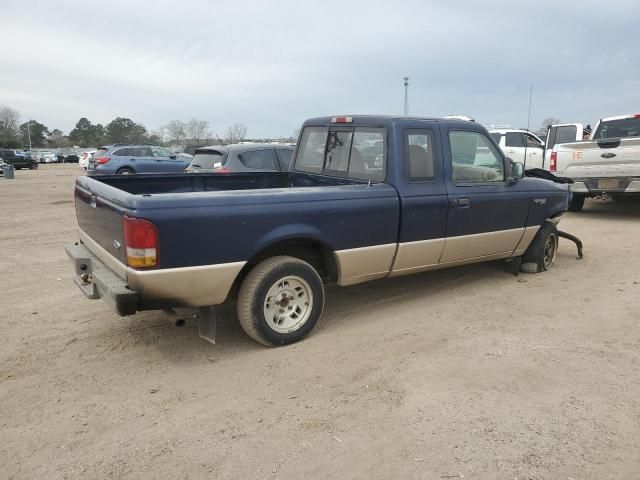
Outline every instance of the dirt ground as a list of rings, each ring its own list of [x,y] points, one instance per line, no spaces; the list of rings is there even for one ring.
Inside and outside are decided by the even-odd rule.
[[[17,478],[422,479],[457,478],[504,479],[640,479],[640,206],[590,200],[581,214],[567,214],[559,226],[583,239],[586,257],[578,262],[573,244],[563,240],[556,265],[545,274],[512,276],[498,263],[481,264],[328,291],[326,313],[314,332],[303,343],[270,350],[249,340],[234,320],[232,308],[225,308],[216,346],[199,339],[193,319],[180,329],[156,311],[120,319],[100,301],[87,301],[73,284],[63,247],[76,241],[76,223],[72,199],[73,177],[81,172],[77,165],[46,165],[36,171],[17,171],[15,181],[0,180],[0,478]]]

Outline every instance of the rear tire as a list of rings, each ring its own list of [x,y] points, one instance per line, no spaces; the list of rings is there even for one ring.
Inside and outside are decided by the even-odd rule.
[[[322,314],[324,306],[324,287],[321,279],[317,272],[309,263],[293,257],[285,256],[277,256],[265,260],[254,267],[243,281],[239,291],[237,303],[237,313],[240,325],[248,336],[257,342],[267,346],[285,345],[301,340],[314,328]]]
[[[116,174],[121,175],[131,175],[135,174],[135,171],[132,169],[128,167],[124,167],[117,170]]]
[[[572,197],[569,203],[568,210],[574,212],[578,212],[582,210],[584,205],[585,198],[586,197],[582,194],[573,193]]]
[[[556,226],[550,222],[545,222],[540,228],[523,256],[522,260],[521,271],[528,273],[538,273],[546,271],[554,264],[557,253],[559,242],[559,238]]]

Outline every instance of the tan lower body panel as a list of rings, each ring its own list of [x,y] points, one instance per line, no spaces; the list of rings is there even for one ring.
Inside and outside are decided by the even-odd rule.
[[[513,229],[476,234],[466,235],[455,237],[448,237],[445,242],[444,250],[439,263],[448,263],[505,254],[511,255],[523,236],[524,228]]]
[[[125,265],[114,257],[84,232],[79,230],[80,238],[90,251],[111,270],[122,279],[127,281],[129,287],[140,293],[144,303],[148,304],[160,301],[164,303],[171,300],[175,302],[174,306],[190,306],[194,307],[216,305],[224,302],[234,281],[246,262],[236,262],[213,265],[151,270],[135,270]]]
[[[246,262],[234,262],[214,265],[139,271],[127,267],[127,279],[130,288],[140,293],[144,303],[153,303],[157,300],[165,302],[169,299],[175,299],[175,306],[190,306],[195,307],[221,304],[225,301],[234,282]]]
[[[396,276],[419,272],[431,269],[435,265],[437,265],[442,255],[445,243],[445,238],[421,241],[409,242],[399,244],[395,260],[390,275],[391,277]]]
[[[397,244],[392,244],[380,245],[336,251],[335,253],[339,270],[338,284],[344,286],[351,285],[385,277],[390,271],[397,248]]]
[[[523,254],[527,249],[531,243],[531,242],[540,228],[540,225],[525,227],[524,233],[520,241],[516,247],[513,256],[519,256]]]

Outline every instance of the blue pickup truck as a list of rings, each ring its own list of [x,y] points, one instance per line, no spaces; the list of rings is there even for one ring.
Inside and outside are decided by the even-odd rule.
[[[235,298],[240,325],[251,338],[265,345],[281,345],[298,341],[312,330],[322,315],[326,282],[344,286],[475,262],[506,259],[532,272],[544,271],[554,263],[558,245],[557,222],[568,207],[568,186],[537,178],[523,177],[523,166],[506,158],[486,130],[474,121],[376,116],[318,117],[303,123],[290,171],[228,174],[155,174],[136,176],[77,177],[75,199],[80,241],[66,249],[75,266],[75,283],[90,299],[101,299],[122,316],[145,310],[196,307],[200,309],[201,335],[211,339],[205,332],[215,320],[213,306]]]

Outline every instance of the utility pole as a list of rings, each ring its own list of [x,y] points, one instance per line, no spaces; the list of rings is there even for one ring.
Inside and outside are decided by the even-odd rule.
[[[407,116],[409,111],[408,94],[409,81],[409,77],[405,75],[404,80],[404,115]]]
[[[31,121],[30,119],[27,123],[28,135],[29,147],[29,151],[31,151],[32,147],[31,143],[30,126]]]

